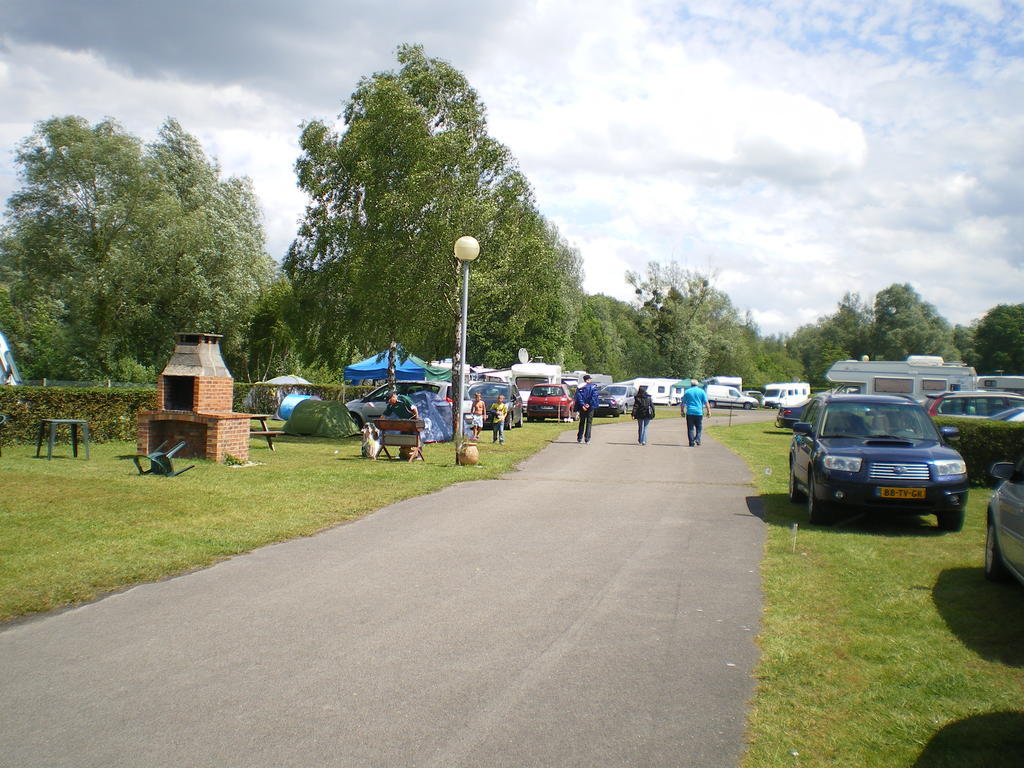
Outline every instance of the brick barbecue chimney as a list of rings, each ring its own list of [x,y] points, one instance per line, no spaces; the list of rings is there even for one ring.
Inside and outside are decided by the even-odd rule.
[[[138,418],[138,453],[148,453],[165,441],[171,446],[184,439],[188,445],[176,456],[206,458],[221,462],[229,454],[242,461],[248,460],[250,414],[232,412],[233,394],[233,379],[221,355],[219,334],[178,333],[172,357],[157,380],[157,411],[140,411]]]

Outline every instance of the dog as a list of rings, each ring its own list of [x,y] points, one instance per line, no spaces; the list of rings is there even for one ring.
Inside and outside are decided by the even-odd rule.
[[[363,457],[376,460],[381,449],[380,432],[378,428],[372,424],[366,424],[361,428],[362,438],[361,452]]]

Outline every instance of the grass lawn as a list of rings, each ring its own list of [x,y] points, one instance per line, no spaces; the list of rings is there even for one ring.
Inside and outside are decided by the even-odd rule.
[[[966,525],[961,533],[938,532],[933,516],[888,519],[860,518],[830,529],[808,526],[804,508],[787,499],[787,453],[791,434],[764,423],[728,426],[710,426],[708,432],[747,460],[763,500],[769,529],[762,572],[765,603],[757,689],[748,728],[750,744],[743,768],[774,766],[948,766],[952,768],[1024,765],[1024,587],[987,583],[982,572],[985,513],[989,490],[972,488]]]
[[[395,501],[427,493],[462,480],[495,477],[514,468],[515,464],[542,448],[570,425],[544,421],[507,431],[504,446],[492,445],[490,432],[481,436],[479,466],[457,467],[452,443],[425,446],[425,462],[371,461],[361,458],[359,437],[341,440],[284,436],[275,440],[275,451],[270,451],[262,437],[250,441],[250,459],[256,466],[230,467],[203,460],[174,459],[175,470],[193,463],[197,466],[177,477],[139,476],[131,459],[136,446],[126,443],[92,444],[90,461],[71,458],[70,445],[58,445],[52,461],[34,458],[35,445],[5,445],[0,460],[0,621],[91,600],[106,592],[192,570],[269,543],[310,534],[359,517]]]

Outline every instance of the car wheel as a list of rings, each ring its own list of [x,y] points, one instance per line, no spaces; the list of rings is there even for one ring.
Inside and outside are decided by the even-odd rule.
[[[956,532],[961,531],[963,527],[965,519],[965,512],[962,508],[955,510],[936,513],[938,526],[942,531]]]
[[[709,401],[709,407],[712,408],[716,408],[717,406],[717,401],[713,400]]]
[[[788,495],[790,503],[799,503],[805,501],[806,497],[803,491],[800,490],[795,477],[795,473],[791,465],[789,475],[789,482]]]
[[[750,403],[744,403],[743,405],[743,409],[746,410],[751,410],[752,408],[752,404]]]
[[[989,518],[986,534],[984,558],[984,574],[987,579],[994,582],[1005,582],[1010,580],[1011,575],[1003,560],[992,519]]]
[[[808,519],[811,524],[818,525],[829,525],[833,522],[831,512],[825,502],[821,501],[816,498],[813,476],[813,469],[808,476],[806,500]]]

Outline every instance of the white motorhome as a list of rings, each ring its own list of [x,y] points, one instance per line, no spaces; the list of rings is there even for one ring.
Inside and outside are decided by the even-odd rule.
[[[617,383],[630,385],[631,383],[637,390],[641,386],[646,385],[648,394],[650,394],[655,405],[668,405],[672,404],[672,386],[680,380],[676,378],[656,378],[638,377]]]
[[[742,392],[743,388],[742,383],[742,378],[735,376],[713,376],[700,381],[700,385],[705,388],[711,385],[715,385],[733,387]]]
[[[844,360],[834,363],[826,374],[826,379],[835,385],[838,392],[873,394],[896,394],[909,396],[923,402],[928,395],[946,391],[971,390],[977,387],[977,376],[974,368],[959,362],[946,362],[941,356],[909,356],[903,361]]]
[[[992,376],[978,376],[977,387],[980,390],[994,390],[1024,394],[1024,376],[1018,375],[996,375]]]
[[[511,381],[519,390],[525,407],[532,387],[538,384],[562,384],[562,366],[540,362],[528,362],[526,363],[517,363],[511,366]]]
[[[775,408],[796,405],[810,398],[810,384],[805,382],[782,382],[766,384],[763,388],[764,392],[763,406],[767,408]]]

